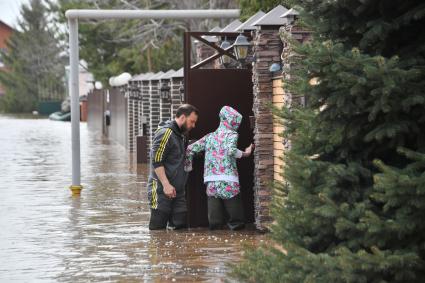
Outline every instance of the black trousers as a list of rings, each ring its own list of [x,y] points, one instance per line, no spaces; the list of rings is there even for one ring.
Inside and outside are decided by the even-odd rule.
[[[150,218],[149,229],[152,230],[157,230],[169,228],[174,229],[179,229],[187,227],[187,211],[186,198],[184,193],[179,193],[176,197],[171,199],[167,197],[161,192],[157,194],[155,201],[151,201],[151,203],[156,203],[156,205],[151,205],[150,213],[151,212]]]
[[[149,228],[151,230],[157,230],[166,229],[167,227],[171,229],[179,229],[186,228],[187,226],[187,214],[186,212],[174,213],[167,213],[167,212],[156,209],[151,209],[151,213],[150,217]]]
[[[245,221],[243,205],[241,195],[239,194],[234,197],[230,199],[223,199],[212,197],[208,197],[208,211],[209,229],[221,229],[227,218],[227,226],[232,230],[237,230],[245,228]]]

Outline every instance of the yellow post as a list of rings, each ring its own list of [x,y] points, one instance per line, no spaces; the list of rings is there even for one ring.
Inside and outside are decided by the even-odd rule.
[[[70,188],[71,192],[72,190],[72,195],[75,196],[79,196],[81,194],[81,190],[84,188],[80,185],[71,185]]]

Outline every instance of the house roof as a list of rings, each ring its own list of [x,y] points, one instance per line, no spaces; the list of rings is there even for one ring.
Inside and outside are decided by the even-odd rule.
[[[157,74],[150,72],[147,73],[141,74],[140,77],[138,75],[137,79],[133,79],[133,80],[142,81],[146,81],[144,82],[151,80],[149,79],[155,75]]]
[[[267,13],[265,13],[262,11],[261,10],[259,11],[248,19],[246,21],[236,28],[236,30],[241,31],[249,30],[253,30],[257,29],[256,26],[251,25]]]
[[[299,12],[296,10],[292,8],[288,10],[287,11],[279,17],[283,18],[289,16],[294,16],[299,15]]]
[[[154,73],[152,72],[148,72],[147,74],[146,72],[142,79],[143,80],[144,80],[148,79],[154,75]]]
[[[217,26],[213,28],[209,31],[212,32],[219,32],[223,29],[221,27]]]
[[[288,23],[288,24],[292,22],[295,18],[295,17],[299,15],[299,12],[296,10],[292,8],[290,9],[280,16],[281,18],[285,19],[286,23]]]
[[[142,77],[146,75],[143,73],[140,74],[138,74],[134,76],[129,80],[132,81],[138,81],[142,80]]]
[[[132,81],[140,81],[142,76],[144,76],[144,74],[139,74],[134,76],[129,80]]]
[[[202,36],[202,38],[203,38],[210,42],[218,42],[219,40],[217,36]],[[211,32],[219,32],[223,29],[221,27],[217,26],[215,27],[214,28],[209,31]]]
[[[159,79],[170,79],[171,77],[175,72],[176,71],[172,69],[168,71]]]
[[[134,76],[131,80],[132,81],[140,81],[145,80],[155,74],[151,72],[147,72],[149,73],[142,73]]]
[[[2,20],[0,18],[0,24],[2,24],[12,30],[16,30],[14,28]]]
[[[149,80],[156,74],[154,73],[150,72],[148,73],[144,76],[142,80],[145,81]]]
[[[238,20],[234,20],[221,30],[221,32],[232,32],[236,31],[236,28],[240,26],[243,23]]]
[[[157,73],[156,73],[149,78],[149,80],[159,80],[160,78],[160,77],[165,73],[161,71]]]
[[[286,19],[280,17],[289,10],[281,5],[278,5],[273,9],[253,23],[251,24],[254,26],[281,26],[285,24],[287,22]]]
[[[184,77],[184,68],[182,67],[173,74],[172,73],[171,78],[180,78]]]

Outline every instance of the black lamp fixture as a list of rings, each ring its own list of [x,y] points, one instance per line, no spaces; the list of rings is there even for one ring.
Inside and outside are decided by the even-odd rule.
[[[142,94],[141,89],[139,83],[140,82],[134,82],[133,85],[132,89],[133,91],[133,99],[138,100],[142,100]]]
[[[134,82],[130,81],[128,83],[128,98],[130,99],[134,99],[134,94],[133,83]]]
[[[161,82],[160,93],[161,99],[168,101],[170,101],[171,97],[170,92],[170,87],[167,83],[163,82],[162,84]]]
[[[248,56],[249,50],[251,45],[248,41],[246,35],[245,37],[242,33],[238,35],[233,45],[234,51],[235,51],[235,55],[238,61],[242,63],[244,63]]]
[[[183,104],[185,101],[185,94],[183,82],[182,84],[181,82],[179,90],[180,94],[180,100]]]
[[[220,60],[220,64],[225,67],[227,67],[231,62],[231,58],[227,55],[222,55],[219,60]],[[221,43],[220,48],[225,50],[232,46],[231,45],[229,41],[227,41],[227,37],[225,37],[224,41]]]
[[[136,82],[132,81],[131,80],[128,84],[128,87],[129,99],[133,99],[131,100],[137,99],[137,91]]]
[[[140,81],[136,81],[134,85],[134,90],[136,95],[135,95],[137,100],[142,100],[141,84],[141,82]]]

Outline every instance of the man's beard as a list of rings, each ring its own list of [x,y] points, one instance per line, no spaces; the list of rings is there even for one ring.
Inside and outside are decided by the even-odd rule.
[[[181,127],[181,132],[186,133],[188,132],[187,122],[184,122]]]

